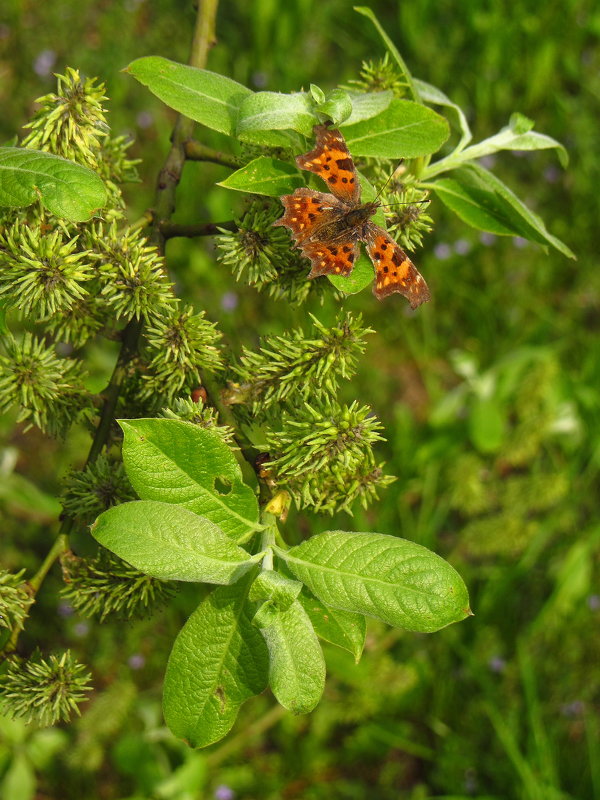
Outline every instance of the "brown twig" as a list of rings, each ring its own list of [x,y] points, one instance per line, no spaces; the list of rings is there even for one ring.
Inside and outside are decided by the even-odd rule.
[[[151,214],[152,239],[164,255],[164,237],[160,230],[161,224],[168,222],[175,208],[175,191],[180,179],[185,161],[185,141],[191,138],[194,122],[180,114],[176,121],[172,137],[172,145],[158,177],[154,210]],[[103,394],[104,399],[99,421],[86,461],[86,465],[94,462],[107,442],[116,407],[129,362],[137,350],[142,327],[142,321],[132,319],[121,333],[122,346],[109,383]],[[216,42],[215,23],[218,0],[203,0],[199,5],[191,51],[190,65],[201,68],[205,67],[209,50]],[[58,535],[42,564],[28,584],[31,597],[35,597],[44,579],[56,560],[69,549],[68,536],[74,525],[74,519],[68,515],[63,515]],[[23,624],[15,626],[0,653],[6,656],[15,651]]]
[[[243,160],[234,155],[215,150],[193,139],[190,139],[185,142],[185,152],[187,159],[192,161],[209,162],[234,169],[237,169],[243,166]]]
[[[239,226],[233,221],[228,221],[220,223],[204,223],[182,224],[165,221],[160,224],[160,233],[165,240],[180,237],[192,238],[196,237],[218,235],[220,230],[237,231]]]

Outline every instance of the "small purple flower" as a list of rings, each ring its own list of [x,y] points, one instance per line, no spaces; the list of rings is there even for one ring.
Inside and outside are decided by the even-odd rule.
[[[518,236],[514,237],[513,236],[512,242],[515,247],[519,249],[522,249],[528,246],[528,241],[522,237]]]
[[[454,244],[454,250],[456,254],[460,255],[464,255],[468,254],[471,249],[471,243],[466,239],[461,238],[457,240]]]
[[[488,665],[491,671],[495,673],[501,673],[505,670],[506,666],[506,662],[501,656],[495,656],[488,660]]]
[[[145,129],[150,128],[154,123],[154,118],[153,114],[149,111],[145,110],[146,111],[140,111],[136,116],[136,123],[140,129]]]
[[[221,301],[221,306],[223,310],[228,311],[233,311],[237,307],[238,303],[238,295],[233,292],[227,292],[222,295]]]
[[[268,77],[266,72],[258,71],[253,73],[251,79],[255,87],[259,89],[263,89],[267,86],[268,82]]]
[[[131,669],[136,670],[140,669],[144,666],[146,661],[144,656],[140,654],[134,654],[128,659],[128,663]]]
[[[479,159],[479,163],[486,169],[491,169],[495,166],[496,162],[496,156],[492,154],[487,154],[489,155],[484,156]]]
[[[61,601],[58,605],[57,609],[60,616],[65,618],[73,615],[74,611],[73,606],[69,603],[65,601]]]
[[[44,77],[48,76],[51,72],[56,60],[56,54],[53,50],[45,49],[37,57],[34,62],[33,68],[37,75]]]
[[[479,237],[481,243],[486,246],[490,246],[494,244],[496,239],[496,235],[489,232],[482,232]]]
[[[555,183],[559,180],[561,176],[561,172],[559,168],[554,165],[550,165],[544,170],[543,175],[546,181],[550,183]]]
[[[220,785],[215,789],[214,796],[215,800],[234,800],[235,796],[235,792],[228,786],[224,785]]]
[[[590,610],[595,611],[600,610],[600,595],[596,594],[591,594],[587,599],[587,603]]]
[[[565,717],[569,718],[578,717],[582,715],[585,710],[585,705],[583,701],[579,700],[575,700],[567,703],[562,704],[560,707],[561,712]]]
[[[89,632],[90,626],[86,621],[82,621],[75,624],[73,630],[74,635],[78,638],[84,638]]]
[[[440,243],[435,246],[434,251],[435,256],[440,260],[445,260],[449,258],[452,254],[452,249],[450,245],[446,243]]]

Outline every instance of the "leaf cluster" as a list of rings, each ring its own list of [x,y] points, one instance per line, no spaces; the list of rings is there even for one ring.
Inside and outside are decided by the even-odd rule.
[[[164,714],[171,731],[196,746],[205,746],[223,737],[232,727],[242,702],[269,686],[281,704],[296,713],[308,713],[319,701],[325,684],[325,665],[319,637],[351,651],[358,661],[365,639],[365,614],[411,630],[432,631],[465,617],[469,612],[466,588],[453,568],[433,553],[411,542],[377,533],[326,532],[290,549],[284,544],[272,514],[259,515],[255,494],[243,482],[234,454],[218,434],[172,418],[121,421],[124,432],[123,456],[129,478],[140,499],[105,510],[91,528],[98,542],[132,566],[158,579],[216,584],[182,628],[170,656],[165,679]]]

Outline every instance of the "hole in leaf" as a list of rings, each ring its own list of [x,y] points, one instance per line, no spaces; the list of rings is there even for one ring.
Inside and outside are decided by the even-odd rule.
[[[214,488],[216,492],[222,495],[227,495],[231,492],[232,488],[232,483],[229,479],[225,478],[217,477],[214,483]]]

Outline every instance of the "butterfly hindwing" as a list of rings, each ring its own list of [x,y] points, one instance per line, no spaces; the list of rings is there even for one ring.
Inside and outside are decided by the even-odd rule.
[[[358,242],[350,240],[332,243],[316,242],[308,243],[303,249],[303,255],[311,260],[312,268],[308,277],[312,278],[329,274],[343,276],[349,276],[360,253],[360,246]]]
[[[371,222],[368,227],[366,243],[367,252],[373,263],[376,271],[376,279],[373,290],[376,297],[380,299],[397,291],[407,298],[413,309],[430,299],[430,293],[425,281],[407,255],[387,232]]]

